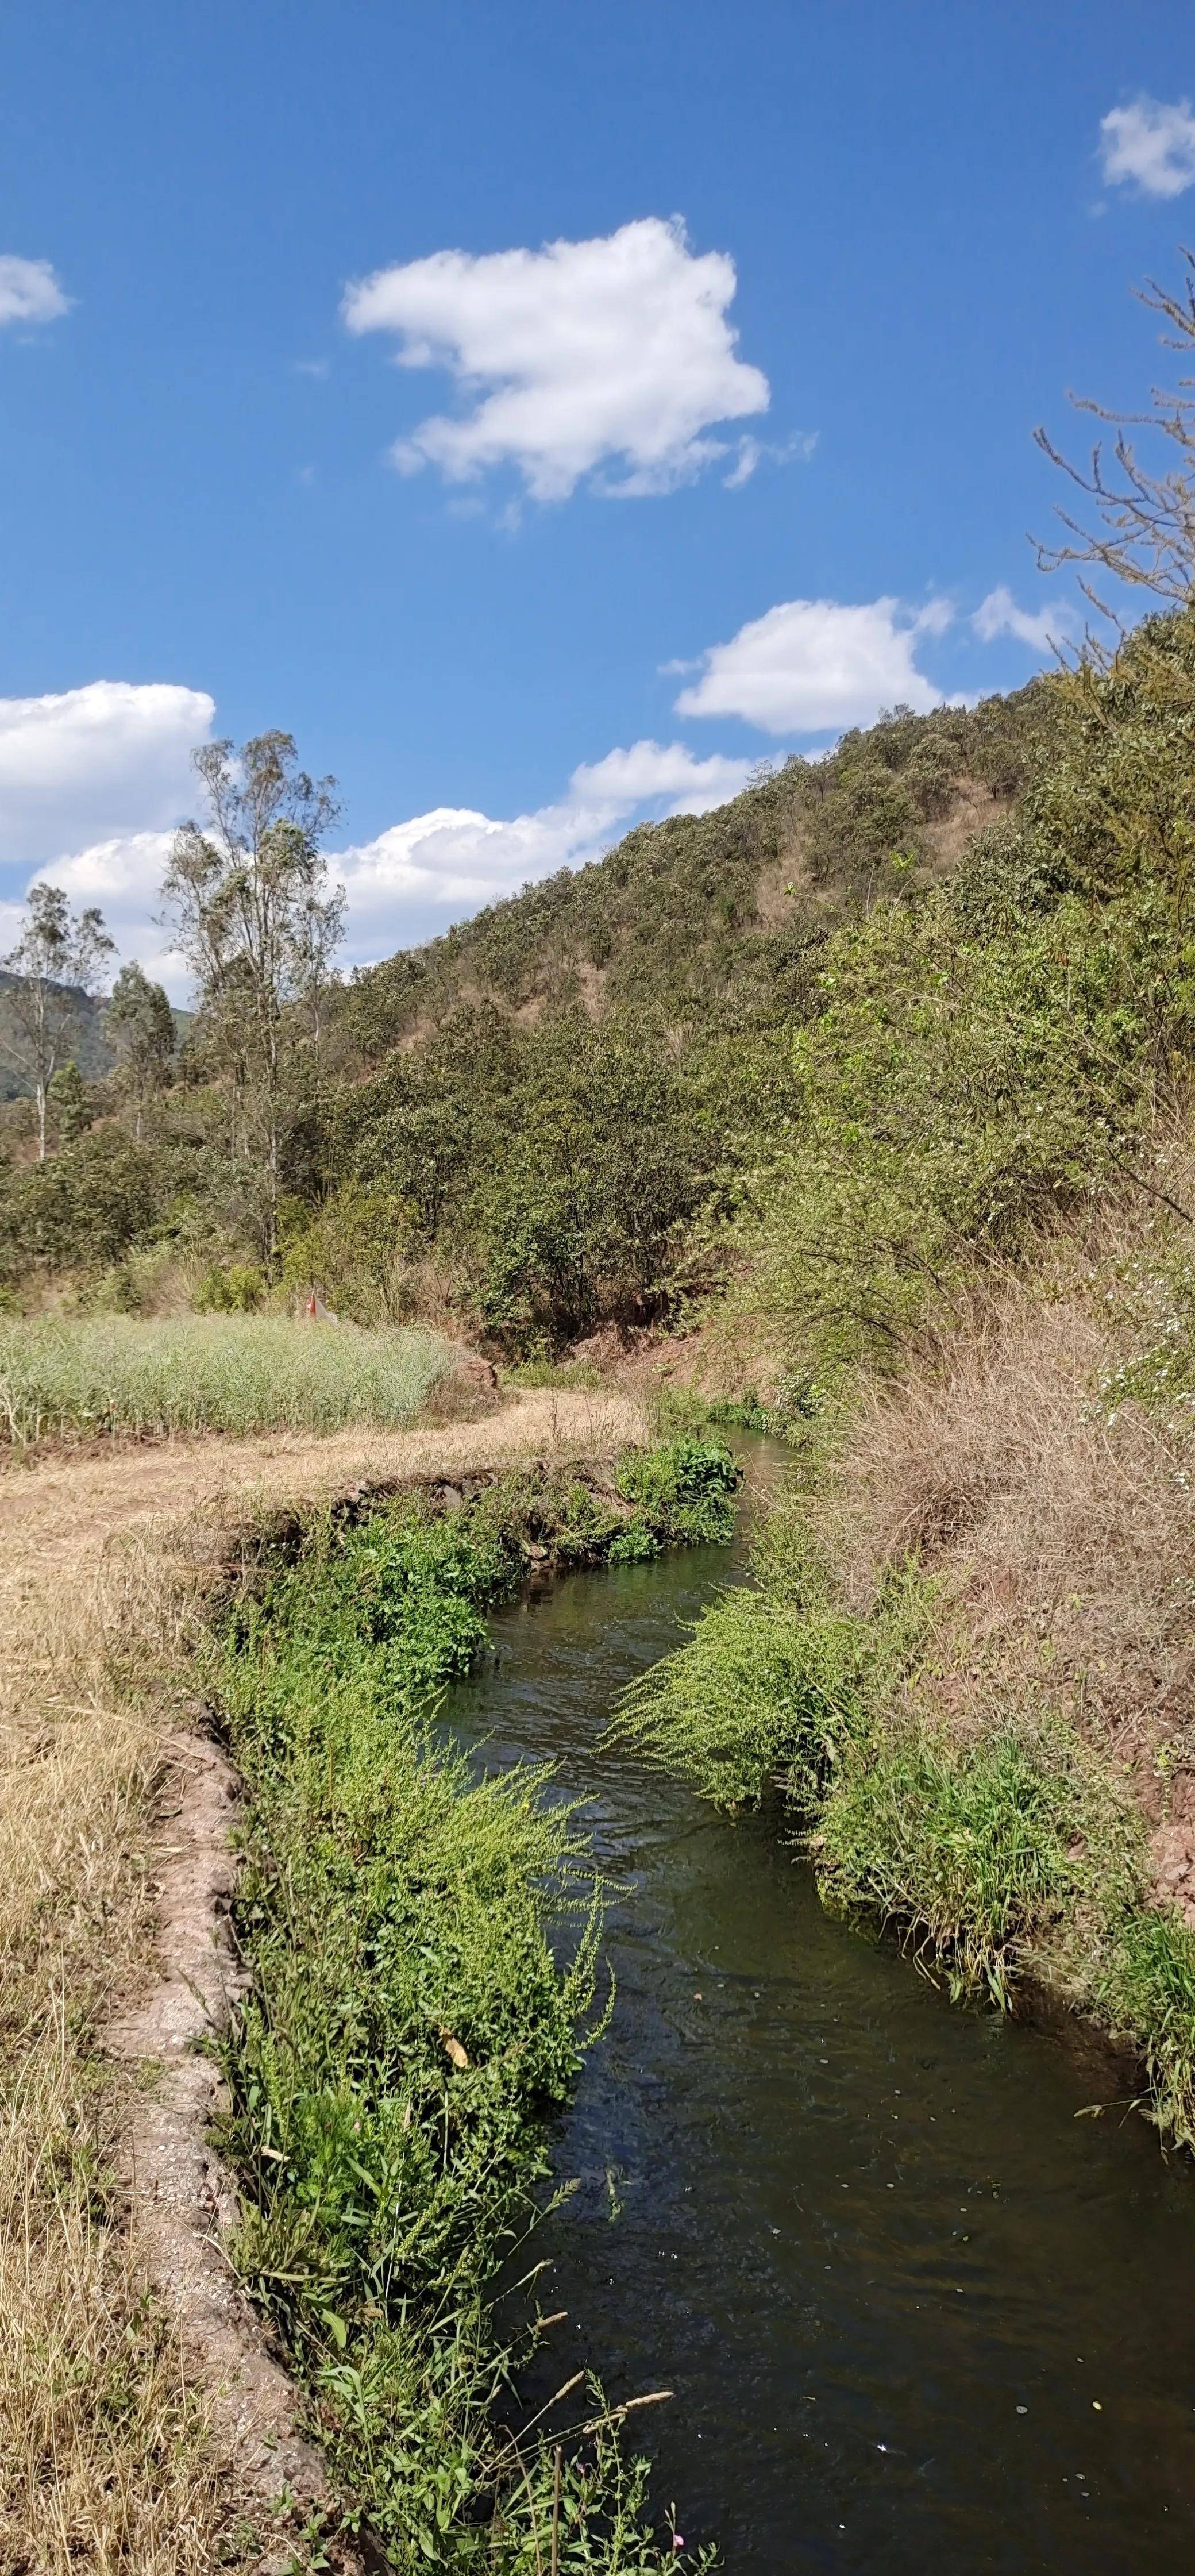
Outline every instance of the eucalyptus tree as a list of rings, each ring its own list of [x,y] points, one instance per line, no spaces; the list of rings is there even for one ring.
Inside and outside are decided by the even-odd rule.
[[[86,1001],[99,989],[114,943],[104,929],[101,912],[93,906],[75,915],[63,890],[39,882],[29,890],[24,924],[13,948],[0,959],[6,978],[0,1010],[0,1053],[29,1086],[36,1104],[39,1161],[47,1154],[47,1104],[51,1084],[78,1030]]]
[[[205,823],[189,822],[177,834],[162,891],[162,914],[195,978],[200,1013],[212,1052],[231,1083],[240,1144],[259,1174],[261,1248],[269,1264],[276,1258],[286,1071],[292,1053],[318,1036],[320,1005],[343,929],[345,894],[330,882],[321,842],[340,811],[333,777],[313,781],[300,767],[292,736],[272,730],[236,749],[228,739],[201,747],[193,756],[208,807]]]
[[[124,966],[117,978],[105,1014],[105,1031],[119,1058],[122,1084],[134,1104],[136,1136],[140,1141],[146,1104],[167,1082],[175,1052],[176,1036],[173,1012],[164,987],[148,978],[135,960]]]

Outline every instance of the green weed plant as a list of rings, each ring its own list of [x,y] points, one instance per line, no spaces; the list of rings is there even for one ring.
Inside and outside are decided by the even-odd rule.
[[[575,1814],[551,1795],[547,1773],[523,1768],[475,1779],[434,1729],[435,1692],[470,1666],[485,1638],[485,1609],[522,1578],[530,1545],[548,1545],[554,1562],[608,1561],[637,1532],[649,1549],[684,1538],[727,1503],[737,1472],[725,1449],[691,1444],[624,1462],[610,1510],[579,1476],[510,1475],[465,1510],[437,1517],[408,1497],[349,1530],[327,1523],[308,1536],[297,1563],[269,1568],[229,1610],[211,1649],[211,1679],[246,1786],[246,1861],[236,1900],[236,1931],[254,1978],[225,2058],[231,2097],[222,2140],[245,2197],[239,2263],[256,2296],[276,2319],[312,2400],[318,2433],[343,2491],[364,2512],[396,2569],[473,2568],[541,2576],[554,2547],[559,2569],[650,2576],[674,2561],[671,2533],[657,2536],[648,2511],[646,2464],[626,2455],[599,2390],[577,2400],[586,2430],[563,2442],[558,2503],[554,2441],[510,2442],[495,2422],[514,2364],[493,2333],[488,2292],[551,2190],[548,2122],[566,2101],[603,2008],[598,1996],[599,1892]],[[640,1498],[621,1510],[619,1486]]]

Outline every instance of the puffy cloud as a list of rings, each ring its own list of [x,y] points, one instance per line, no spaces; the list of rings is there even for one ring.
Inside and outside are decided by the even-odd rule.
[[[51,264],[45,260],[31,260],[13,255],[0,255],[0,325],[19,323],[42,323],[61,317],[69,310],[69,302]]]
[[[1142,93],[1131,105],[1109,111],[1100,124],[1102,169],[1109,184],[1133,184],[1145,195],[1165,199],[1177,197],[1195,182],[1195,118],[1189,98],[1166,104]]]
[[[123,956],[136,957],[148,974],[165,983],[177,1001],[186,999],[187,971],[181,956],[171,947],[169,935],[156,920],[159,892],[174,841],[172,830],[149,830],[110,837],[64,858],[60,857],[37,873],[63,889],[77,909],[97,905]]]
[[[989,642],[1008,635],[1044,655],[1073,630],[1073,617],[1065,604],[1059,603],[1036,612],[1020,609],[1008,587],[1002,584],[993,589],[980,604],[970,622],[980,641]]]
[[[583,476],[600,477],[599,488],[622,497],[668,491],[731,450],[706,434],[715,424],[763,413],[771,399],[767,378],[736,355],[737,336],[725,318],[736,289],[735,264],[724,252],[692,253],[682,223],[652,217],[628,223],[608,237],[475,256],[455,249],[382,270],[347,289],[342,312],[351,332],[394,332],[400,366],[443,366],[475,404],[461,416],[432,415],[392,450],[396,465],[409,473],[431,463],[452,483],[471,482],[496,465],[513,464],[536,500],[567,499]],[[732,479],[744,479],[742,450]]]
[[[717,755],[698,759],[683,745],[661,746],[650,740],[642,740],[628,749],[615,749],[598,762],[579,766],[572,774],[570,789],[574,811],[602,812],[608,803],[616,816],[650,800],[666,798],[668,813],[699,814],[739,793],[749,773],[749,762]]]
[[[916,665],[916,647],[921,636],[942,634],[954,614],[946,602],[936,600],[910,618],[890,596],[853,607],[828,600],[793,600],[776,606],[700,657],[700,678],[682,691],[675,704],[682,715],[736,717],[771,734],[819,732],[869,722],[885,707],[903,703],[923,712],[942,701],[942,692]]]
[[[193,800],[190,750],[210,732],[215,703],[208,694],[178,685],[99,681],[62,693],[22,699],[0,699],[0,862],[40,871],[63,855],[119,834],[140,833],[174,823]]]

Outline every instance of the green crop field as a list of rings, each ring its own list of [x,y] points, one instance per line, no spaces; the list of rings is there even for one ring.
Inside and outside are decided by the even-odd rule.
[[[426,1330],[367,1331],[350,1325],[310,1325],[283,1318],[219,1316],[143,1321],[122,1317],[81,1320],[0,1320],[0,1439],[22,1450],[51,1437],[148,1436],[207,1430],[244,1434],[273,1429],[328,1431],[353,1423],[395,1426],[409,1422],[445,1370],[448,1345]]]

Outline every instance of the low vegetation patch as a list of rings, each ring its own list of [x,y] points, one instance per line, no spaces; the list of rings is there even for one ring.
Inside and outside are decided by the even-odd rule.
[[[67,1321],[0,1318],[0,1439],[24,1451],[47,1439],[161,1435],[213,1431],[244,1435],[278,1429],[329,1432],[349,1424],[384,1427],[408,1424],[445,1371],[449,1352],[440,1337],[418,1329],[372,1333],[355,1327],[300,1324],[287,1319],[228,1315],[145,1321],[119,1316]]]
[[[1059,1457],[1062,1390],[1033,1407],[1037,1449],[1014,1403],[1012,1453],[987,1453],[992,1519],[978,1475],[961,1474],[956,1388],[942,1391],[940,1438],[927,1446],[929,1389],[907,1383],[862,1418],[840,1464],[849,1492],[793,1497],[775,1513],[758,1549],[757,1582],[708,1608],[685,1644],[626,1693],[614,1729],[653,1760],[690,1778],[701,1794],[728,1808],[779,1792],[797,1813],[825,1903],[893,1925],[955,1997],[982,1996],[1008,2010],[1030,1979],[1050,1984],[1141,2052],[1158,2123],[1178,2141],[1195,2147],[1195,1929],[1158,1886],[1143,1792],[1099,1724],[1101,1676],[1079,1659],[1101,1637],[1109,1593],[1127,1607],[1138,1540],[1126,1515],[1122,1587],[1107,1559],[1122,1540],[1096,1489],[1089,1518],[1079,1468],[1092,1454],[1082,1383],[1070,1376],[1071,1468],[1044,1503],[1037,1480],[1043,1445]],[[1076,1542],[1052,1638],[1031,1586],[1055,1560],[1039,1526],[1054,1511],[1059,1556],[1069,1527],[1100,1555],[1103,1587],[1082,1595],[1089,1562]],[[1157,1612],[1179,1575],[1171,1559],[1141,1603],[1143,1636],[1119,1638],[1119,1674],[1158,1640]],[[890,1482],[897,1408],[916,1412],[919,1474]],[[1158,1770],[1163,1785],[1186,1744],[1181,1726]],[[950,1513],[929,1508],[933,1474],[955,1500]],[[902,1551],[910,1508],[921,1522],[921,1551]],[[1043,1329],[1057,1352],[1057,1308],[1045,1303]],[[863,1601],[861,1556],[867,1537],[875,1548]],[[1035,1499],[1039,1521],[1025,1540],[1022,1515]],[[1024,1319],[1012,1345],[1025,1356]]]
[[[610,1485],[576,1472],[512,1474],[449,1514],[406,1496],[351,1529],[325,1523],[306,1538],[297,1564],[268,1567],[233,1608],[212,1648],[213,1683],[247,1787],[246,1864],[237,1899],[237,1932],[255,1978],[227,2058],[233,2100],[223,2141],[247,2204],[238,2260],[257,2295],[277,2320],[311,2399],[321,2440],[346,2495],[367,2513],[395,2568],[478,2566],[530,2575],[557,2554],[562,2567],[644,2572],[673,2563],[671,2535],[652,2532],[643,2462],[627,2460],[599,2391],[580,2400],[587,2429],[565,2440],[558,2507],[554,2439],[512,2445],[494,2419],[513,2364],[492,2331],[486,2294],[500,2262],[530,2225],[550,2174],[546,2122],[567,2098],[596,2018],[599,1897],[573,1814],[545,1798],[545,1776],[522,1770],[475,1781],[432,1730],[435,1689],[467,1668],[485,1637],[485,1607],[519,1583],[528,1563],[622,1562],[692,1537],[726,1536],[736,1467],[720,1444],[689,1441],[627,1459]]]

